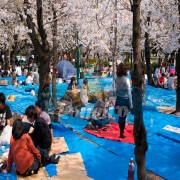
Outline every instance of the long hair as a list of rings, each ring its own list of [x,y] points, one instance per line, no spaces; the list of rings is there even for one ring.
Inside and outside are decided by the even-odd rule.
[[[117,73],[116,71],[117,77],[126,76],[127,74],[127,70],[123,63],[120,63],[117,68]]]
[[[86,85],[88,84],[88,80],[86,78],[83,80],[83,84]]]
[[[76,81],[76,78],[75,77],[71,77],[71,79],[70,83],[71,85],[73,81]]]
[[[24,133],[25,133],[23,124],[21,119],[16,119],[13,124],[12,133],[13,138],[16,140],[20,139]]]

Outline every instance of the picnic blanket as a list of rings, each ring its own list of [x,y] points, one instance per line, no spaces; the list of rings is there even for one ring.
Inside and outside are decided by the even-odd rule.
[[[58,164],[56,165],[57,171],[57,175],[50,178],[50,179],[55,180],[60,180],[58,179],[67,180],[93,180],[87,176],[87,174],[82,157],[80,153],[76,153],[74,154],[69,154],[62,156],[61,157]]]
[[[54,153],[56,154],[65,153],[63,152],[68,152],[69,150],[64,138],[65,137],[56,137],[56,139],[55,137],[51,146],[51,148],[50,155]]]
[[[127,125],[125,126],[124,135],[127,137],[125,138],[119,138],[120,133],[119,128],[119,127],[118,123],[111,122],[108,127],[99,128],[96,130],[92,130],[84,129],[85,132],[92,134],[100,138],[104,138],[107,139],[112,140],[134,144],[133,127],[133,125]]]
[[[69,150],[67,145],[64,139],[64,137],[55,137],[51,147],[50,155],[54,153],[56,154],[65,153],[63,152],[68,152]],[[41,179],[46,180],[46,179],[48,180],[50,178],[44,168],[40,168],[38,172],[38,174],[36,174],[26,177],[20,176],[22,175],[17,175],[17,179],[20,180],[37,180]]]
[[[25,177],[20,175],[17,175],[17,180],[40,180],[40,179],[44,180],[48,180],[49,178],[44,168],[40,168],[38,172],[38,174],[36,174],[29,176]]]
[[[175,110],[175,108],[171,107],[161,106],[159,106],[157,107],[160,112],[167,114],[172,114]]]

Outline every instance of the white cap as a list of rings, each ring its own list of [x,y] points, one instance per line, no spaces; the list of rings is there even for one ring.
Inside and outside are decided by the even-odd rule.
[[[133,158],[130,159],[133,161]]]

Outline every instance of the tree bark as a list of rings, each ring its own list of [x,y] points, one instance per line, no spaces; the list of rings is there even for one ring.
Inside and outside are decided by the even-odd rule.
[[[176,97],[176,112],[180,112],[180,47],[176,56],[176,66],[177,78],[177,82]]]
[[[177,82],[176,97],[176,112],[180,112],[180,49],[179,47],[178,52],[176,55],[176,66],[177,78]],[[179,2],[178,4],[179,16],[180,14],[180,0],[177,1]],[[179,21],[180,23],[180,19],[179,17]],[[179,42],[180,44],[180,39]]]
[[[29,30],[30,28],[32,31],[29,35],[33,44],[35,50],[38,56],[39,68],[39,75],[40,81],[38,93],[38,99],[41,100],[44,105],[43,110],[48,111],[49,102],[50,96],[50,80],[49,76],[50,68],[50,55],[49,44],[47,40],[47,36],[44,28],[43,17],[43,13],[42,0],[36,0],[37,12],[37,24],[38,26],[36,31],[36,26],[33,21],[32,15],[27,13],[27,9],[31,9],[31,5],[28,0],[24,0],[25,7],[24,5],[24,11],[27,17],[26,20],[26,22]]]
[[[133,55],[134,59],[132,77],[133,98],[134,116],[134,130],[135,148],[134,152],[135,154],[135,158],[137,165],[137,176],[139,180],[145,180],[146,178],[146,169],[145,158],[145,154],[148,148],[148,147],[146,139],[146,132],[143,120],[142,103],[142,84],[143,80],[142,73],[142,68],[141,51],[140,42],[141,38],[140,25],[140,6],[141,0],[133,0],[133,5],[132,9],[133,13],[133,40],[132,44],[133,48]]]
[[[52,61],[53,68],[52,83],[52,103],[54,107],[57,107],[57,98],[56,94],[57,90],[56,85],[56,79],[57,77],[56,72],[58,60],[57,47],[58,45],[56,37],[57,37],[57,16],[56,11],[54,7],[52,7],[53,11],[53,18],[54,22],[53,27],[53,63]]]
[[[149,34],[147,33],[145,33],[145,55],[146,65],[146,69],[148,80],[148,85],[152,85],[152,73],[150,59],[150,51],[149,38]]]
[[[118,4],[117,0],[115,0],[114,5],[114,30],[113,45],[113,50],[112,54],[113,64],[113,76],[114,74],[113,78],[114,76],[113,81],[113,97],[115,94],[115,83],[116,67],[117,62],[116,64],[117,59],[116,61],[117,47],[117,2]]]

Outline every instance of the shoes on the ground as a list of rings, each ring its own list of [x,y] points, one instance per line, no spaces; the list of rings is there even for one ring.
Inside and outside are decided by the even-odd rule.
[[[58,164],[60,157],[59,155],[56,159],[55,156],[57,155],[54,154],[49,157],[50,159],[49,158],[50,163]]]
[[[120,135],[120,138],[126,138],[126,136],[122,135]]]

